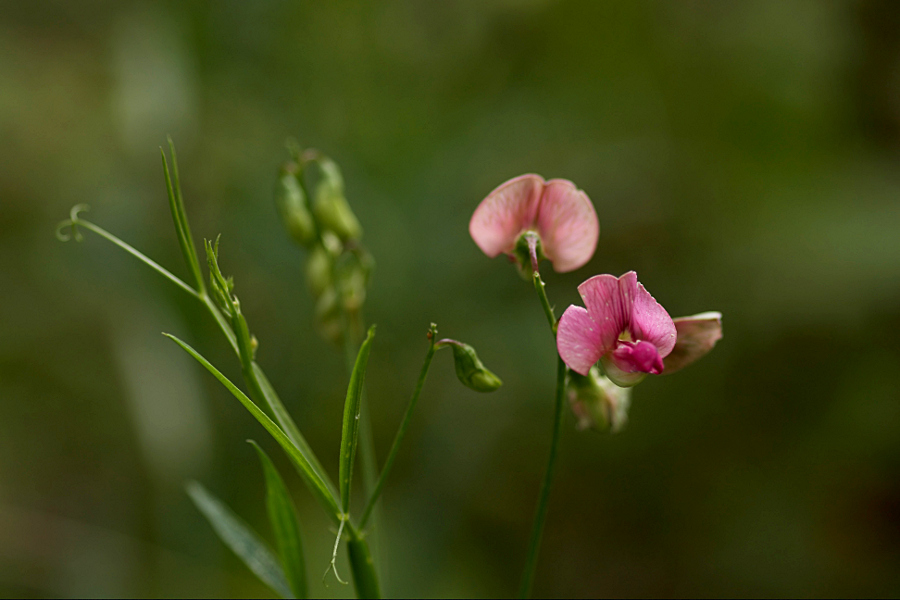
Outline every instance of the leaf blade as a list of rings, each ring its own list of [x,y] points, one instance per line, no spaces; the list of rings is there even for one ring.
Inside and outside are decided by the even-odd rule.
[[[341,522],[341,514],[337,502],[329,487],[318,474],[307,459],[280,428],[248,397],[201,355],[189,345],[171,334],[163,333],[172,340],[202,365],[232,393],[280,445],[294,464],[310,490],[336,524]]]
[[[267,491],[267,509],[286,577],[292,591],[297,598],[306,598],[308,594],[306,567],[300,531],[295,508],[282,478],[269,457],[261,447],[253,440],[247,440],[256,450],[263,468]]]
[[[340,453],[339,472],[339,481],[341,508],[344,515],[348,515],[350,498],[350,486],[359,433],[359,418],[362,392],[368,360],[374,336],[375,326],[369,328],[366,338],[361,345],[351,376],[344,407]]]
[[[228,507],[196,481],[189,481],[186,487],[186,491],[198,509],[208,521],[219,537],[261,581],[283,597],[288,598],[292,596],[291,591],[284,573],[277,560],[256,533]]]

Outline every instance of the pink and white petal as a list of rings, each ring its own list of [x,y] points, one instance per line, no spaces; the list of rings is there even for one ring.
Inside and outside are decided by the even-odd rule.
[[[537,215],[537,230],[541,237],[544,252],[557,272],[567,272],[572,271],[586,264],[594,254],[599,236],[599,222],[595,209],[585,192],[578,189],[570,180],[554,179],[545,184]]]
[[[579,285],[578,290],[592,318],[600,329],[602,348],[604,353],[615,349],[619,336],[629,327],[637,283],[637,276],[633,271],[625,274],[619,278],[606,274],[594,276]]]
[[[587,377],[591,367],[600,359],[602,352],[598,327],[584,308],[577,306],[571,305],[565,311],[559,321],[557,333],[557,346],[560,357],[572,370]]]
[[[642,284],[637,284],[637,290],[634,300],[631,318],[631,330],[636,340],[644,340],[652,343],[657,349],[661,357],[667,356],[672,350],[676,343],[676,329],[672,319],[667,312],[646,290]]]
[[[620,387],[630,387],[639,383],[645,378],[647,374],[639,371],[628,371],[628,366],[623,364],[624,369],[619,366],[619,362],[611,353],[605,355],[601,358],[600,363],[608,378],[616,385]]]
[[[535,226],[536,215],[544,184],[543,178],[534,174],[525,174],[503,183],[489,194],[477,207],[470,221],[469,227],[470,235],[481,250],[487,255],[492,258],[502,253],[512,251],[519,234],[524,230]]]
[[[674,319],[674,324],[677,331],[677,340],[671,353],[664,360],[666,374],[675,372],[699,359],[713,348],[717,341],[722,338],[722,315],[718,312],[705,312],[693,316]]]

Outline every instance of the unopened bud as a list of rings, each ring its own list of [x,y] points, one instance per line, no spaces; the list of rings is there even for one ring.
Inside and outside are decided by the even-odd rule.
[[[567,393],[571,408],[577,419],[577,427],[581,430],[591,428],[597,431],[615,433],[621,430],[627,422],[627,414],[630,403],[631,388],[623,388],[616,385],[606,377],[602,375],[596,367],[592,367],[587,377],[571,371]]]
[[[336,163],[325,157],[321,157],[318,162],[322,172],[322,177],[316,187],[314,205],[313,209],[318,223],[322,229],[332,231],[343,241],[360,239],[362,232],[359,222],[352,211],[345,197],[343,179]]]
[[[470,345],[452,340],[443,340],[437,345],[450,345],[453,350],[456,374],[462,383],[473,390],[481,392],[493,392],[502,385],[502,381],[494,374],[485,367],[478,357],[476,351]]]
[[[304,192],[296,176],[298,168],[295,163],[287,163],[281,170],[275,192],[276,202],[283,222],[288,232],[297,243],[307,247],[316,240],[316,228],[312,213],[310,212]]]

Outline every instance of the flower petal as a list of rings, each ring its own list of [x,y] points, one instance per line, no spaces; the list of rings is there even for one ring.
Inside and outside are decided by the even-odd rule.
[[[677,340],[672,351],[664,360],[666,374],[675,372],[697,360],[711,350],[718,340],[722,338],[721,312],[706,312],[697,315],[675,319],[674,324],[677,331]]]
[[[646,290],[643,285],[638,283],[632,310],[630,328],[636,340],[644,340],[650,342],[656,347],[660,357],[665,357],[671,352],[676,343],[676,329],[672,319],[667,312]]]
[[[557,272],[567,272],[572,271],[586,264],[594,254],[599,236],[599,221],[595,210],[589,198],[570,181],[561,179],[554,179],[545,184],[537,215],[537,230],[541,237],[544,252]]]
[[[526,174],[512,179],[502,184],[490,193],[477,207],[470,221],[469,228],[470,234],[474,241],[485,254],[492,258],[504,252],[511,252],[520,233],[525,229],[533,227],[544,183],[543,177],[533,174]]]
[[[579,285],[578,290],[592,319],[599,326],[602,354],[611,351],[616,347],[620,334],[626,331],[630,323],[634,299],[637,289],[637,276],[632,270],[619,278],[607,274],[594,276]]]
[[[559,321],[557,333],[557,346],[560,357],[573,371],[585,376],[589,373],[590,369],[600,358],[602,351],[599,329],[586,310],[582,307],[571,305],[565,311]]]

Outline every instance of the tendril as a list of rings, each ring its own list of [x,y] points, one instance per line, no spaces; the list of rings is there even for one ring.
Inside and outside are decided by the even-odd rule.
[[[338,582],[344,585],[349,583],[343,580],[342,580],[338,573],[336,566],[337,553],[344,526],[348,517],[347,515],[342,515],[336,538],[330,563],[323,575],[323,584],[330,570],[333,571],[335,577]]]
[[[83,242],[83,237],[77,227],[79,221],[78,214],[89,210],[89,206],[85,204],[76,204],[70,211],[70,219],[60,222],[57,227],[55,233],[57,239],[63,242],[67,242],[74,238],[76,242]],[[66,227],[71,227],[71,234],[65,233]]]

